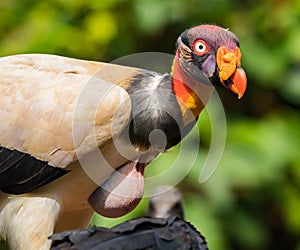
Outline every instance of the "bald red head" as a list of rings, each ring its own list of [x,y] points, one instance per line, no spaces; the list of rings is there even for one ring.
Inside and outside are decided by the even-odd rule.
[[[225,29],[220,27],[220,26],[208,24],[204,24],[204,25],[195,26],[195,27],[190,30],[194,29],[198,29],[201,28],[205,29],[216,30]]]
[[[178,47],[177,56],[180,62],[181,71],[195,79],[203,79],[203,76],[210,80],[213,85],[218,85],[221,83],[224,87],[228,88],[239,96],[239,98],[243,95],[247,84],[246,76],[241,68],[241,53],[239,47],[239,40],[235,34],[229,30],[215,25],[206,24],[194,27],[183,32],[178,39],[177,46]]]

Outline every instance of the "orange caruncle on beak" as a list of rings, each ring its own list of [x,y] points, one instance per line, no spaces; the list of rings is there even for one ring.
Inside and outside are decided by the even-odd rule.
[[[220,81],[224,87],[230,89],[233,93],[237,94],[239,99],[242,97],[245,92],[247,84],[247,80],[245,72],[241,67],[241,53],[239,48],[237,47],[233,50],[223,46],[218,49],[217,54],[217,64],[219,71],[219,75]]]

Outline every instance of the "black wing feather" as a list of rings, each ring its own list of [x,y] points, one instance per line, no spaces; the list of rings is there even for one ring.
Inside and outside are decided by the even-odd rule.
[[[15,150],[9,149],[4,147],[0,147],[0,191],[11,194],[22,194],[30,192],[53,181],[69,172],[67,170],[50,166],[47,162],[39,160],[28,154]]]

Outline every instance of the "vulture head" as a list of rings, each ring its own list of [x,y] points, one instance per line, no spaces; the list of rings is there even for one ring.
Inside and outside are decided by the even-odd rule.
[[[244,71],[241,67],[241,52],[239,46],[239,40],[236,35],[227,29],[213,25],[200,25],[185,31],[180,35],[177,41],[177,50],[173,70],[173,76],[178,79],[190,77],[193,81],[188,82],[200,82],[204,83],[208,81],[216,86],[221,85],[238,95],[238,99],[242,97],[246,89],[247,83],[246,75]],[[192,88],[195,86],[188,86]]]

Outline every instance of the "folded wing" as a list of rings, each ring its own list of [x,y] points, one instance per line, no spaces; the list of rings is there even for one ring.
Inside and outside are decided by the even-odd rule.
[[[67,172],[66,168],[73,162],[100,146],[122,131],[128,122],[131,109],[130,99],[126,91],[122,88],[126,81],[137,69],[102,63],[85,61],[49,55],[19,55],[0,58],[0,146],[0,178],[1,182],[0,189],[4,192],[19,194],[29,192],[63,175]]]

